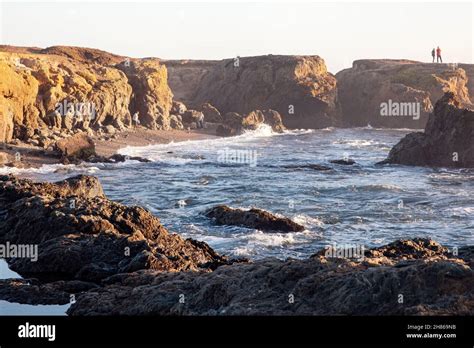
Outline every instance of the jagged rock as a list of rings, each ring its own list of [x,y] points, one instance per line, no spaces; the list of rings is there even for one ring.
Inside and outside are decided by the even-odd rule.
[[[119,273],[148,269],[173,272],[189,270],[196,270],[208,271],[220,265],[228,263],[227,259],[217,254],[205,243],[189,239],[185,240],[178,235],[169,233],[151,213],[140,207],[128,207],[108,200],[103,193],[101,185],[96,178],[85,176],[73,177],[57,183],[34,183],[30,180],[18,179],[12,176],[1,176],[0,181],[0,197],[2,208],[8,212],[6,218],[0,222],[0,243],[31,244],[38,244],[39,255],[36,262],[23,258],[11,258],[7,260],[11,269],[23,276],[56,280],[74,279],[97,282],[106,277]]]
[[[247,130],[254,130],[263,124],[267,124],[271,126],[273,131],[282,133],[285,128],[281,120],[279,113],[273,110],[255,110],[242,117],[239,113],[232,112],[226,113],[223,118],[223,124],[218,126],[215,133],[220,136],[232,136],[240,134]]]
[[[203,113],[199,111],[195,110],[186,110],[182,115],[182,122],[186,124],[190,124],[194,122],[197,122],[202,116],[203,118]]]
[[[210,274],[189,273],[171,274],[159,274],[153,271],[143,271],[108,278],[104,281],[105,287],[82,294],[68,311],[69,315],[370,315],[474,315],[474,272],[465,261],[448,253],[445,248],[430,240],[416,239],[397,242],[367,251],[365,258],[359,261],[342,258],[324,257],[324,250],[311,258],[303,260],[290,259],[285,261],[274,259],[265,259],[254,262],[220,267]],[[183,294],[187,297],[185,305],[176,300],[176,294]],[[404,294],[403,303],[399,302],[399,294]],[[293,304],[288,300],[292,294]]]
[[[248,130],[254,130],[264,123],[265,119],[263,114],[262,111],[258,110],[254,110],[249,113],[243,117],[242,118],[241,123],[239,126],[240,128]]]
[[[108,125],[104,127],[104,132],[107,134],[112,135],[116,133],[116,129],[112,125]]]
[[[59,281],[43,284],[36,279],[2,279],[0,282],[0,300],[24,304],[31,304],[36,305],[40,304],[44,305],[55,304],[65,304],[70,303],[72,294],[75,298],[80,292],[85,292],[91,289],[98,288],[98,285],[93,283],[75,280],[67,281]]]
[[[374,127],[405,128],[421,129],[425,126],[434,104],[447,91],[454,91],[463,102],[469,103],[470,99],[467,84],[469,80],[465,70],[459,67],[452,67],[446,64],[430,64],[407,60],[378,59],[374,60],[365,59],[354,61],[352,67],[336,73],[339,106],[340,104],[343,125],[349,127],[363,127],[369,124]],[[415,116],[381,116],[381,104],[389,101],[401,103],[417,103],[420,107],[419,119]]]
[[[172,130],[170,117],[166,117],[163,115],[158,115],[156,119],[157,129],[164,130]]]
[[[187,110],[187,108],[185,104],[181,102],[174,100],[172,103],[171,114],[178,115],[183,115]]]
[[[264,110],[262,111],[264,116],[264,122],[272,127],[272,130],[278,133],[282,133],[286,128],[283,124],[281,116],[277,111],[269,109],[270,110]]]
[[[205,213],[206,216],[212,219],[216,223],[220,225],[235,225],[267,231],[282,232],[296,232],[304,230],[304,226],[300,225],[285,217],[279,217],[268,212],[260,209],[253,208],[249,210],[235,209],[224,205],[220,205],[212,208]]]
[[[268,55],[256,57],[242,57],[217,61],[163,61],[169,72],[169,83],[175,97],[192,107],[197,108],[204,103],[209,103],[216,107],[223,114],[230,112],[237,112],[241,114],[247,114],[253,110],[272,109],[280,113],[285,126],[291,128],[322,128],[334,125],[337,113],[336,106],[336,78],[328,72],[323,59],[318,56],[292,56]]]
[[[76,159],[87,159],[95,154],[95,145],[93,141],[87,134],[83,133],[80,133],[64,139],[62,139],[56,142],[56,148],[57,150],[63,158]]]
[[[330,164],[331,163],[342,165],[352,165],[356,163],[353,159],[340,159],[336,160],[330,160]]]
[[[216,135],[219,136],[225,137],[238,135],[235,128],[233,128],[227,125],[219,125],[216,129]]]
[[[397,144],[392,148],[386,160],[380,163],[386,163],[410,165],[425,166],[462,167],[466,167],[470,168],[474,167],[474,110],[471,110],[462,108],[462,101],[453,92],[448,92],[436,103],[434,111],[431,115],[426,126],[424,133],[418,132],[408,134]]]
[[[151,160],[137,156],[127,156],[119,154],[115,154],[109,157],[101,156],[96,155],[88,158],[86,162],[93,163],[117,163],[124,162],[128,160],[132,160],[140,162],[147,163],[151,162]]]
[[[219,110],[209,103],[204,103],[197,109],[200,111],[204,114],[204,119],[206,122],[217,123],[221,123],[223,122],[223,118]]]
[[[181,120],[181,116],[177,115],[171,115],[170,118],[170,127],[173,129],[184,129],[184,127]]]
[[[119,69],[127,76],[129,82],[133,89],[133,93],[129,108],[132,114],[139,111],[139,119],[141,124],[152,129],[159,129],[166,125],[162,123],[162,119],[168,119],[172,105],[172,94],[167,82],[167,69],[159,59],[150,58],[140,60],[134,59],[127,64],[123,62],[115,66]],[[158,120],[159,115],[163,118]]]

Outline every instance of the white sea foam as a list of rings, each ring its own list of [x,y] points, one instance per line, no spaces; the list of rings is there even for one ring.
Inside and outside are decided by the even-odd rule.
[[[473,216],[474,214],[474,207],[455,207],[457,208],[452,208],[448,210],[451,214],[455,216],[466,217]]]
[[[349,145],[349,146],[358,148],[368,146],[379,145],[379,143],[375,141],[371,140],[363,139],[339,139],[332,143],[334,144],[338,144]]]
[[[321,227],[325,224],[324,223],[320,218],[315,218],[308,216],[304,214],[298,214],[292,218],[293,221],[306,227],[306,228],[311,227]]]
[[[0,167],[0,174],[4,175],[11,174],[18,175],[31,173],[32,174],[38,174],[38,175],[54,173],[59,173],[80,172],[88,174],[93,174],[100,170],[98,166],[85,164],[77,165],[72,164],[68,165],[58,164],[45,164],[40,167],[36,168],[22,168],[10,167],[6,166]]]
[[[180,141],[181,142],[172,142],[165,144],[158,144],[143,146],[129,146],[119,149],[118,153],[130,156],[141,156],[153,161],[157,161],[176,165],[185,164],[198,160],[190,159],[184,159],[168,152],[182,150],[197,149],[211,151],[215,151],[216,148],[220,148],[224,146],[246,146],[247,143],[258,139],[279,136],[298,135],[314,133],[314,130],[304,129],[286,130],[282,133],[277,133],[272,130],[271,126],[262,123],[256,130],[246,130],[243,134],[232,137],[224,137],[208,139]]]

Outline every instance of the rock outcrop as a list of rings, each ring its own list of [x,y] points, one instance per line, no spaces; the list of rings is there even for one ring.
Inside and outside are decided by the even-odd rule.
[[[95,149],[95,145],[93,141],[87,134],[83,133],[79,133],[75,135],[58,141],[57,140],[56,147],[62,158],[75,159],[82,160],[86,160],[95,155],[96,155]]]
[[[128,207],[111,201],[106,198],[100,184],[96,178],[85,176],[74,177],[57,183],[35,183],[29,180],[16,178],[12,176],[1,176],[0,181],[0,199],[1,205],[0,244],[38,245],[38,254],[37,261],[26,258],[13,258],[7,259],[11,269],[25,277],[32,276],[42,279],[59,280],[74,279],[95,282],[118,273],[131,272],[142,269],[152,269],[171,272],[194,270],[210,271],[219,265],[227,263],[227,259],[217,254],[205,243],[189,239],[185,240],[178,235],[169,233],[161,224],[159,219],[141,207]]]
[[[289,259],[285,261],[274,259],[265,259],[252,263],[223,266],[208,274],[191,272],[176,274],[161,274],[154,271],[144,271],[110,277],[104,281],[105,286],[82,294],[68,311],[68,315],[474,315],[474,273],[472,269],[472,248],[459,248],[459,256],[452,255],[446,248],[431,240],[415,239],[395,242],[386,246],[366,251],[363,260],[354,260],[324,256],[324,251],[306,260]],[[186,299],[185,303],[180,303],[176,294],[183,294]]]
[[[270,126],[274,132],[281,133],[286,129],[278,112],[270,109],[271,110],[254,110],[244,116],[234,112],[226,113],[223,118],[222,124],[217,127],[216,132],[218,136],[233,136],[241,134],[246,131],[251,130],[256,130],[262,125],[266,124]]]
[[[126,61],[116,66],[123,71],[127,77],[130,84],[132,86],[133,92],[129,108],[131,113],[139,112],[139,119],[141,124],[152,129],[158,129],[169,130],[170,126],[169,117],[172,106],[172,100],[173,96],[167,82],[167,71],[165,66],[161,63],[159,59],[150,58],[140,60]]]
[[[216,224],[223,225],[232,225],[243,226],[249,228],[258,229],[263,231],[278,232],[298,232],[304,230],[304,226],[296,223],[288,218],[277,216],[261,209],[253,208],[248,210],[233,208],[223,205],[219,205],[206,211],[205,215],[213,220]]]
[[[408,128],[418,129],[424,128],[434,104],[445,92],[450,91],[455,92],[462,103],[471,103],[469,91],[473,97],[472,86],[468,85],[470,79],[462,67],[468,69],[469,65],[430,64],[406,60],[390,60],[355,60],[352,67],[336,73],[337,85],[338,103],[340,107],[343,126],[351,127],[363,127],[369,124],[375,127]],[[384,103],[389,107],[397,105],[400,109],[412,107],[407,103],[411,103],[420,110],[410,110],[406,113],[396,112],[385,114],[382,109]],[[474,78],[470,69],[469,74]]]
[[[172,90],[177,99],[182,101],[192,108],[198,108],[204,103],[210,103],[223,114],[230,112],[245,114],[258,109],[273,109],[281,115],[284,125],[289,128],[320,128],[335,125],[337,115],[335,103],[336,95],[336,80],[332,74],[328,73],[323,59],[318,56],[290,56],[268,55],[256,57],[242,57],[217,61],[163,61],[169,72],[169,83]]]
[[[132,59],[115,55],[95,49],[57,46],[45,49],[25,48],[17,48],[9,46],[0,46],[0,142],[9,142],[13,139],[29,140],[36,130],[43,132],[45,137],[51,137],[55,130],[66,136],[73,134],[75,130],[97,130],[103,127],[113,127],[117,130],[122,130],[131,125],[131,116],[138,111],[142,126],[157,129],[170,129],[169,117],[172,104],[172,94],[167,83],[167,69],[158,59]]]
[[[417,132],[408,134],[397,144],[392,148],[387,159],[381,163],[403,164],[405,165],[428,166],[455,167],[466,167],[470,168],[474,167],[474,109],[467,109],[462,107],[462,100],[452,92],[447,92],[436,104],[433,112],[430,116],[424,132]]]

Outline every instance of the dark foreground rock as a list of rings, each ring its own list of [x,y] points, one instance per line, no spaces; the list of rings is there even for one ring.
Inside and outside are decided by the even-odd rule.
[[[224,205],[220,205],[212,208],[205,213],[206,216],[214,220],[215,223],[222,225],[234,225],[257,229],[265,231],[284,232],[296,232],[304,230],[304,226],[300,225],[285,217],[279,217],[268,212],[260,209],[253,208],[249,210],[235,209]]]
[[[447,92],[435,105],[434,111],[430,116],[424,132],[417,132],[408,134],[397,144],[393,147],[384,163],[424,166],[461,167],[465,167],[470,168],[474,167],[474,110],[468,109],[462,107],[462,101],[453,92]]]
[[[29,180],[19,179],[12,176],[0,176],[0,243],[38,245],[38,260],[34,261],[28,258],[11,258],[7,260],[11,269],[26,277],[32,276],[40,279],[57,280],[75,279],[96,282],[117,273],[130,272],[142,269],[154,269],[162,271],[209,270],[227,262],[226,258],[218,255],[205,243],[189,239],[185,240],[178,235],[169,233],[161,224],[159,219],[146,210],[138,206],[128,207],[107,199],[97,178],[86,176],[77,176],[58,183],[35,183]]]
[[[330,163],[342,165],[354,165],[356,162],[354,160],[350,159],[340,159],[336,160],[331,160]]]
[[[78,301],[69,308],[68,315],[474,315],[474,273],[471,267],[472,260],[463,259],[464,249],[459,249],[459,256],[451,255],[448,250],[432,240],[415,239],[396,242],[383,247],[366,251],[364,259],[359,261],[342,258],[333,258],[317,255],[305,260],[288,260],[266,259],[248,264],[237,264],[220,267],[212,273],[160,273],[150,270],[115,276],[105,280],[103,288],[90,290],[78,297]],[[180,302],[180,293],[185,300]]]

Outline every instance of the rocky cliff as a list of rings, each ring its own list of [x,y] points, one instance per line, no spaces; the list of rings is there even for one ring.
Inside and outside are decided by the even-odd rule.
[[[0,46],[0,141],[8,142],[16,138],[27,140],[41,129],[43,136],[49,136],[52,130],[60,130],[67,136],[80,129],[84,131],[91,129],[98,130],[107,125],[120,129],[131,125],[131,115],[138,111],[141,123],[150,128],[169,129],[169,112],[172,102],[172,93],[168,86],[166,69],[158,59],[131,59],[92,49],[72,47],[54,47],[42,49]]]
[[[359,60],[354,62],[352,68],[343,70],[336,74],[338,86],[338,104],[340,105],[343,125],[349,127],[371,125],[375,127],[406,128],[420,129],[424,127],[435,102],[447,91],[455,92],[459,97],[460,101],[467,104],[471,103],[470,96],[474,95],[472,84],[474,77],[472,65],[464,64],[458,66],[446,64],[429,64],[406,60]]]
[[[245,114],[258,109],[273,109],[280,113],[285,126],[291,128],[318,128],[330,126],[336,124],[336,79],[327,70],[323,59],[317,56],[292,56],[269,55],[256,57],[244,57],[219,61],[164,61],[169,71],[169,84],[177,99],[183,101],[196,109],[205,102],[213,105],[223,114],[230,112]]]
[[[460,98],[452,92],[447,92],[436,104],[433,112],[430,116],[424,132],[417,132],[408,134],[397,144],[392,148],[387,159],[383,163],[425,166],[462,167],[474,167],[474,109],[467,109],[462,106],[462,98]]]

